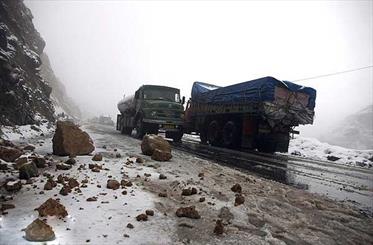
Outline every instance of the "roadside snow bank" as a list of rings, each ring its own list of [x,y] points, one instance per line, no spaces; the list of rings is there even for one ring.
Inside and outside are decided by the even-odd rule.
[[[55,128],[53,124],[47,121],[43,122],[39,125],[31,124],[33,125],[11,126],[0,126],[0,131],[1,129],[2,134],[0,134],[0,137],[11,141],[18,141],[24,139],[28,139],[36,137],[50,134],[53,132]]]
[[[308,158],[320,160],[330,160],[336,163],[341,164],[356,166],[365,167],[372,167],[373,163],[373,150],[361,150],[349,149],[337,146],[331,145],[327,143],[323,143],[313,138],[296,137],[290,140],[289,147],[289,154]]]

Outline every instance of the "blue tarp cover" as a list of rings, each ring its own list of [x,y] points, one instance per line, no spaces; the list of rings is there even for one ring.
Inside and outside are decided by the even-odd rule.
[[[309,95],[308,108],[312,109],[315,107],[316,91],[314,88],[306,87],[287,81],[281,81],[269,76],[245,82],[224,87],[219,87],[217,86],[199,82],[194,82],[192,89],[192,100],[204,103],[232,104],[252,102],[256,102],[273,101],[275,94],[275,87],[280,86],[285,87],[293,92],[301,92]]]

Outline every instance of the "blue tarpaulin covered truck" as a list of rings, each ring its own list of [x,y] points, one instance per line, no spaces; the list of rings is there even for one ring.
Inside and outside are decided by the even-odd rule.
[[[221,146],[229,148],[241,148],[257,149],[263,152],[287,152],[291,132],[296,133],[293,129],[295,126],[313,123],[316,94],[316,90],[312,88],[299,85],[291,82],[278,80],[272,77],[266,77],[229,86],[222,87],[200,82],[193,83],[191,99],[188,101],[185,113],[185,132],[198,132],[202,143],[207,143],[216,146]]]

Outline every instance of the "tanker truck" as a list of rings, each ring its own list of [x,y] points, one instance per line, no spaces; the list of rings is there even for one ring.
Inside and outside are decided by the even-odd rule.
[[[185,102],[185,96],[180,100],[180,90],[176,88],[153,85],[143,85],[131,96],[125,97],[118,103],[117,107],[120,112],[117,116],[116,129],[120,131],[123,134],[131,135],[133,129],[136,129],[136,138],[142,138],[146,134],[157,134],[159,130],[165,131],[166,137],[172,139],[176,142],[180,141],[183,135],[183,124],[184,110],[183,105]]]
[[[241,148],[256,149],[261,152],[287,152],[291,133],[300,133],[294,130],[295,126],[313,123],[316,92],[313,88],[303,86],[287,81],[281,81],[271,77],[265,77],[225,87],[221,87],[201,82],[194,82],[192,89],[191,98],[187,104],[185,114],[185,133],[195,132],[199,134],[201,143],[230,148]]]

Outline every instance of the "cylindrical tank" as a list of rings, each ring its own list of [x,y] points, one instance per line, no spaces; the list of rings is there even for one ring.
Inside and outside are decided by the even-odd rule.
[[[131,95],[131,96],[126,97],[119,101],[117,105],[118,109],[122,114],[124,113],[130,109],[135,109],[134,96],[135,95]]]

